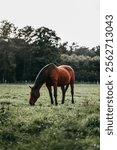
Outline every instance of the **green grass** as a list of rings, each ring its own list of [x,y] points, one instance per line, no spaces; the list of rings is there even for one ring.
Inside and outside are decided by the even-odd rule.
[[[99,123],[100,125],[99,116],[99,85],[91,84],[75,84],[75,104],[71,104],[71,98],[70,89],[67,90],[65,104],[61,105],[61,89],[58,90],[58,99],[59,105],[57,106],[50,104],[50,100],[48,92],[45,86],[42,87],[41,91],[41,96],[36,103],[36,105],[31,107],[28,102],[30,90],[28,85],[1,84],[0,87],[0,150],[30,150],[28,149],[35,150],[99,150]]]

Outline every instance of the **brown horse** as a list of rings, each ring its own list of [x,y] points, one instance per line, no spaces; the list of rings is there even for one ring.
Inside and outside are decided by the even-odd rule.
[[[74,93],[74,82],[75,78],[74,71],[71,67],[66,65],[62,65],[57,67],[56,65],[51,63],[52,64],[49,64],[42,68],[38,74],[35,80],[34,85],[33,87],[29,87],[31,88],[30,97],[29,101],[30,105],[34,105],[37,100],[40,96],[40,89],[45,82],[48,89],[51,101],[51,105],[52,104],[54,103],[52,93],[52,85],[54,89],[54,94],[55,102],[56,106],[58,104],[57,99],[57,86],[60,87],[61,87],[62,93],[62,105],[64,102],[65,98],[65,94],[70,84],[71,88],[72,102],[73,104],[74,102],[74,97],[73,99]]]

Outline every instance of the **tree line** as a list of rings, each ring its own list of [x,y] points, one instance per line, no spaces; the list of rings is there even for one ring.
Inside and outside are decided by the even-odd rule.
[[[90,49],[84,46],[85,47],[81,47],[76,43],[74,42],[69,46],[68,42],[61,43],[61,38],[57,36],[56,32],[46,27],[40,27],[36,29],[31,26],[26,26],[20,29],[17,27],[12,23],[6,20],[4,20],[0,22],[0,82],[25,82],[25,81],[29,82],[34,81],[35,78],[40,69],[44,66],[49,63],[54,63],[57,65],[65,64],[69,65],[73,67],[75,71],[76,81],[81,82],[99,82],[100,80],[100,47],[99,45]]]

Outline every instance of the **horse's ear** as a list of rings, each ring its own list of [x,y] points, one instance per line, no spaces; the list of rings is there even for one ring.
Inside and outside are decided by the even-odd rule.
[[[28,87],[32,89],[32,87],[30,86]]]

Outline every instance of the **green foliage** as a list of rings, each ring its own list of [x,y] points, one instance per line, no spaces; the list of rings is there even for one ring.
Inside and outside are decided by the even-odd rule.
[[[99,118],[99,85],[91,84],[75,84],[75,104],[72,104],[71,101],[70,89],[67,90],[65,103],[63,106],[61,103],[61,91],[58,87],[58,95],[59,105],[57,106],[50,104],[50,100],[49,95],[45,86],[42,87],[41,92],[41,96],[34,107],[31,107],[28,102],[30,89],[29,89],[27,84],[25,85],[1,84],[0,89],[1,93],[0,94],[0,150],[26,150],[30,149],[35,150],[91,150],[99,150],[99,127],[100,123]]]
[[[13,36],[14,35],[15,36],[16,35],[16,31],[17,29],[14,24],[7,21],[8,20],[4,20],[0,22],[0,40],[1,38],[4,39],[8,39],[8,38]]]
[[[100,71],[99,66],[100,68],[100,46],[97,46],[91,49],[90,49],[86,47],[79,47],[78,43],[73,42],[70,46],[68,46],[68,42],[60,43],[60,37],[57,36],[56,32],[46,27],[42,27],[35,29],[31,26],[27,26],[21,29],[18,29],[15,25],[11,23],[6,20],[3,20],[0,24],[0,78],[0,82],[15,82],[34,81],[35,78],[40,69],[49,63],[54,63],[58,65],[62,64],[66,64],[70,65],[74,68],[76,75],[76,81],[83,82],[95,82],[100,81],[99,77]]]
[[[69,55],[71,56],[64,54],[62,54],[61,57],[61,64],[65,64],[69,65],[73,67],[75,71],[76,81],[87,82],[95,82],[100,81],[100,60],[99,56],[92,57],[80,55],[81,56],[77,56],[76,54]]]

